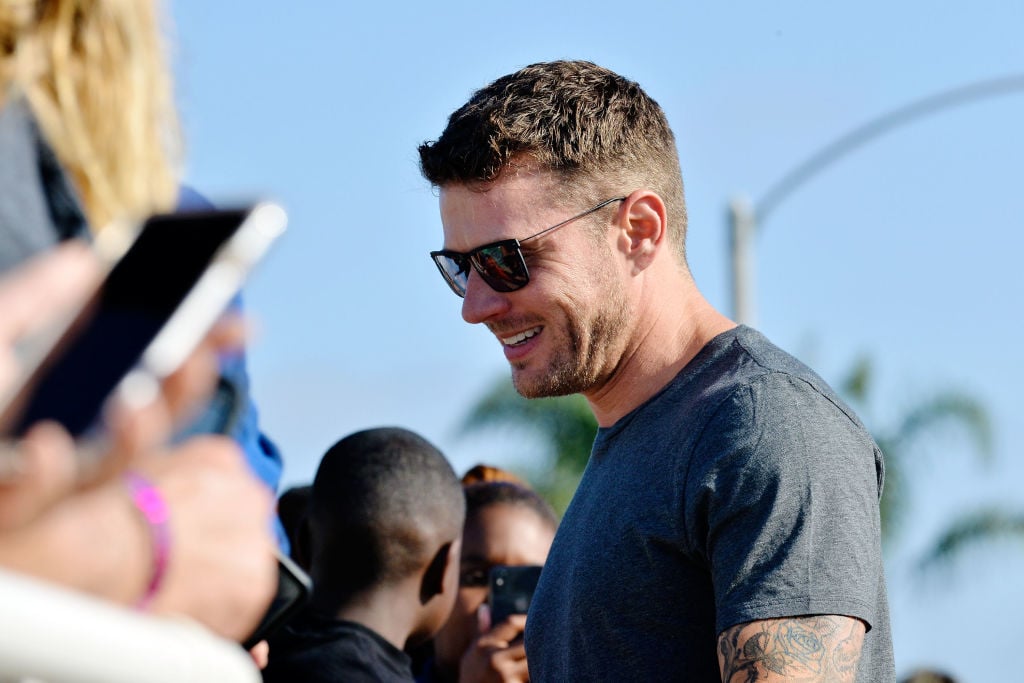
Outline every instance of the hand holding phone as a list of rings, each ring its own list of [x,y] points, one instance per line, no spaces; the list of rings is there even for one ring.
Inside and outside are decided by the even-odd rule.
[[[477,613],[477,635],[462,656],[459,665],[459,679],[465,681],[502,680],[529,680],[528,666],[523,636],[526,623],[526,614],[541,571],[541,566],[494,566],[490,571],[487,604],[481,606]]]
[[[100,260],[84,244],[72,243],[60,246],[4,273],[0,279],[0,379],[0,393],[15,391],[25,368],[24,348],[59,323],[80,306],[101,277]],[[0,441],[0,530],[15,528],[30,522],[76,485],[76,467],[74,446],[62,430],[51,425],[39,425],[15,443]]]
[[[125,254],[115,263],[95,293],[45,355],[35,365],[24,384],[1,404],[0,433],[21,436],[33,425],[44,420],[54,420],[76,438],[94,430],[108,398],[115,390],[144,401],[147,391],[155,396],[157,383],[178,368],[217,320],[249,271],[285,227],[286,217],[281,207],[266,202],[247,209],[162,215],[149,218]]]

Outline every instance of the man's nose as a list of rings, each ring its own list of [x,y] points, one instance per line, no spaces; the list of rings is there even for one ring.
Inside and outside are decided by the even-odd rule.
[[[496,291],[489,286],[474,269],[471,269],[467,280],[466,291],[462,306],[462,316],[465,321],[472,324],[481,323],[507,310],[508,306],[507,295]]]

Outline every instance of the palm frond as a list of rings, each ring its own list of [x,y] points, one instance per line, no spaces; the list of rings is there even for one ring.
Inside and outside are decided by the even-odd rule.
[[[992,454],[992,427],[988,413],[981,402],[961,391],[947,390],[924,397],[902,414],[898,413],[886,424],[880,425],[864,416],[875,440],[884,454],[886,468],[885,485],[880,505],[883,542],[886,547],[891,547],[906,519],[911,503],[911,472],[922,463],[911,458],[918,446],[923,446],[922,452],[941,455],[946,445],[934,439],[937,434],[954,430],[962,432],[984,462],[990,461]],[[855,359],[839,386],[841,395],[865,414],[871,406],[874,386],[874,364],[870,356],[862,355]],[[948,554],[940,553],[939,562],[957,552],[960,546],[954,543],[948,550]]]
[[[904,416],[898,428],[889,436],[890,448],[896,450],[925,434],[934,434],[943,429],[962,429],[983,461],[987,463],[991,461],[993,438],[993,430],[988,412],[980,401],[964,393],[957,391],[945,391],[934,395],[915,406]]]
[[[840,393],[850,402],[862,407],[866,405],[874,373],[874,365],[871,357],[865,354],[858,357],[855,361],[845,377],[841,381],[839,385]]]
[[[1024,540],[1024,513],[1011,512],[999,507],[989,507],[974,512],[955,521],[938,539],[930,551],[923,556],[918,565],[920,570],[929,570],[940,564],[947,564],[953,557],[962,553],[965,548],[983,542],[989,542],[996,538],[1016,538]]]

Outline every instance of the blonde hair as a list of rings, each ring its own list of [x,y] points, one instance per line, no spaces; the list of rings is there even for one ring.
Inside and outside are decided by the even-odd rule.
[[[180,135],[156,0],[0,0],[0,98],[19,91],[25,94],[47,140],[74,181],[93,231],[98,231],[112,221],[134,221],[156,212],[170,210],[176,201],[180,171]]]

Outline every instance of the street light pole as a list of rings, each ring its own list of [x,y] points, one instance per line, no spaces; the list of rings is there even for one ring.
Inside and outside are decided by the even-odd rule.
[[[734,198],[729,204],[729,231],[732,290],[732,316],[737,323],[753,324],[755,316],[754,295],[754,242],[757,225],[764,222],[769,214],[779,203],[816,174],[853,150],[895,128],[937,111],[973,101],[1024,89],[1024,75],[1018,75],[970,84],[942,92],[916,101],[875,118],[833,141],[790,170],[767,191],[761,200],[755,204],[741,198]]]
[[[729,208],[731,264],[732,270],[732,308],[734,320],[738,323],[749,325],[755,325],[754,315],[755,309],[754,295],[755,265],[754,254],[755,216],[750,202],[742,197],[735,197],[730,201]]]

